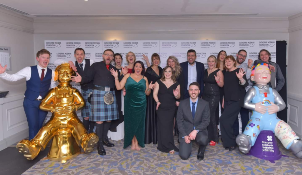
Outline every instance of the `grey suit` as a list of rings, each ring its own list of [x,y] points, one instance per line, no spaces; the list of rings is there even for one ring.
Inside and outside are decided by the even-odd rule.
[[[193,120],[190,104],[190,98],[189,98],[182,100],[179,105],[177,115],[177,122],[179,133],[179,142],[180,140],[179,154],[182,159],[188,159],[191,153],[192,146],[192,142],[189,144],[185,143],[184,136],[188,136],[194,129],[195,126],[195,130],[199,130],[199,131],[195,139],[200,147],[205,150],[206,146],[208,143],[208,133],[207,128],[209,124],[210,120],[210,111],[208,102],[200,98],[199,97],[198,102],[196,110],[194,119]]]

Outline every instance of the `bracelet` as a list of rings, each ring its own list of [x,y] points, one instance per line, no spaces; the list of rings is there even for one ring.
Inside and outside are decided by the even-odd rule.
[[[159,101],[158,101],[155,103],[159,103]]]
[[[148,88],[147,91],[151,90],[152,89]]]

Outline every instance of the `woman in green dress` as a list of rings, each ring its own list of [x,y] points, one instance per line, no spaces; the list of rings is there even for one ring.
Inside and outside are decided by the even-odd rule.
[[[144,147],[145,124],[146,108],[146,95],[149,95],[154,85],[152,82],[148,86],[148,81],[146,77],[143,76],[145,72],[144,64],[140,61],[136,61],[134,64],[134,73],[129,74],[129,73],[124,76],[120,83],[118,77],[118,73],[112,69],[111,72],[115,79],[115,83],[117,90],[121,90],[124,86],[126,89],[126,94],[124,100],[124,127],[125,131],[124,144],[124,148],[127,148],[131,143],[131,149],[140,151],[140,147]]]

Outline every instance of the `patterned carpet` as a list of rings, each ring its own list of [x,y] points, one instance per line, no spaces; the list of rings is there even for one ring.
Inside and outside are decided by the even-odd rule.
[[[23,173],[26,175],[41,174],[60,174],[65,175],[77,174],[81,175],[114,174],[197,174],[229,174],[227,175],[234,174],[281,174],[302,174],[302,160],[297,159],[291,152],[283,148],[283,146],[279,146],[282,153],[289,157],[283,157],[274,163],[256,158],[252,156],[248,156],[240,153],[238,149],[231,152],[223,148],[221,144],[214,146],[208,146],[206,150],[204,161],[199,161],[196,159],[197,151],[197,145],[193,144],[193,151],[191,157],[187,160],[181,160],[177,152],[173,155],[159,152],[156,148],[156,145],[150,144],[148,145],[140,151],[133,151],[129,148],[123,150],[123,141],[112,141],[116,146],[112,148],[105,148],[108,155],[104,156],[97,155],[97,150],[89,154],[81,154],[75,158],[66,162],[65,164],[48,160],[45,158]]]

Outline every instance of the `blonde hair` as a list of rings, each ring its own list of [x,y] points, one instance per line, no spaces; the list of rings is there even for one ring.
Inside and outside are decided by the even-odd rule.
[[[213,55],[211,55],[207,58],[207,62],[210,58],[214,58],[215,63],[217,63],[217,60],[215,56]]]
[[[174,69],[175,73],[175,77],[178,78],[181,73],[182,69],[181,71],[181,67],[180,64],[178,60],[175,56],[169,56],[167,60],[167,65],[168,67],[168,63],[169,59],[173,60],[175,63],[175,71]]]
[[[129,53],[132,53],[134,56],[134,62],[136,62],[136,58],[135,54],[131,51],[129,51],[126,55],[126,61],[129,63],[128,59],[129,55]]]

